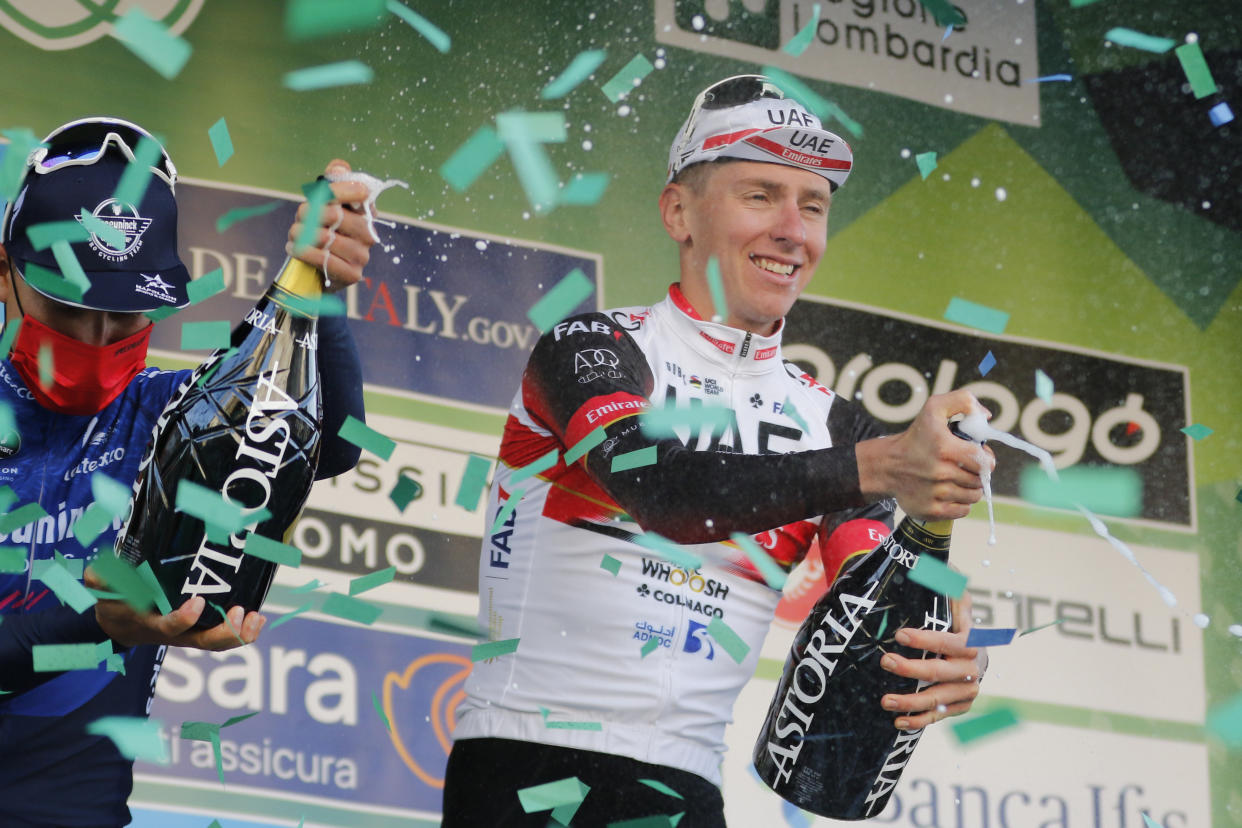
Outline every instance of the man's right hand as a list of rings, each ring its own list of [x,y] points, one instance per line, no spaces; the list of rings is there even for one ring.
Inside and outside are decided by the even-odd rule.
[[[957,414],[968,414],[977,407],[990,416],[973,395],[963,389],[929,398],[911,425],[901,434],[864,441],[855,445],[861,491],[869,498],[895,497],[903,510],[912,517],[928,520],[950,520],[965,517],[969,512],[970,506],[981,499],[983,492],[981,476],[985,463],[994,468],[995,459],[990,448],[957,438],[948,427],[949,418]]]
[[[259,612],[245,613],[241,606],[234,606],[227,612],[228,620],[208,629],[196,630],[192,628],[207,606],[202,596],[195,596],[165,616],[153,611],[139,613],[123,600],[101,599],[95,603],[96,619],[109,638],[124,647],[146,644],[159,644],[214,651],[229,650],[255,641],[266,620]],[[85,587],[103,591],[107,586],[89,567],[84,574]]]

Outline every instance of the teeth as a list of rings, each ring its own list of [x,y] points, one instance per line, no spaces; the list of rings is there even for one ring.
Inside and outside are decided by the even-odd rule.
[[[780,275],[789,276],[794,272],[796,266],[791,264],[785,264],[759,256],[752,256],[752,261],[761,268]]]

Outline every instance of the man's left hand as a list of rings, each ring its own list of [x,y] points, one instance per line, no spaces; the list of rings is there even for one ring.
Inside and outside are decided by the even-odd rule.
[[[313,245],[294,249],[293,245],[302,235],[308,206],[305,202],[300,205],[290,230],[286,251],[326,273],[329,281],[325,289],[329,291],[337,291],[363,280],[363,270],[369,261],[370,249],[375,242],[370,234],[367,221],[360,208],[370,196],[367,186],[361,182],[339,181],[330,184],[334,198],[322,208]],[[343,160],[335,159],[326,166],[325,175],[350,172],[350,165]]]
[[[905,714],[896,718],[895,725],[900,730],[917,730],[948,717],[962,714],[968,711],[979,692],[979,684],[988,662],[986,649],[965,646],[971,625],[971,600],[968,592],[961,602],[954,601],[952,609],[954,621],[951,633],[905,627],[896,633],[896,640],[900,644],[943,656],[923,659],[908,659],[894,652],[886,653],[881,660],[881,667],[898,675],[932,683],[919,692],[903,695],[887,694],[880,700],[884,709]]]

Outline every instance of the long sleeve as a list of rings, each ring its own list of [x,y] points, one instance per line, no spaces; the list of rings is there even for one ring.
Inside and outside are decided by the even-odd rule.
[[[361,451],[358,447],[338,437],[337,433],[349,415],[363,421],[364,411],[361,364],[355,344],[343,316],[324,316],[319,320],[320,378],[323,403],[323,428],[324,438],[316,479],[321,480],[341,474],[353,468],[358,461]]]
[[[34,672],[33,667],[33,649],[34,645],[85,643],[97,643],[106,640],[107,636],[97,622],[93,607],[80,614],[67,605],[35,613],[17,613],[4,615],[0,628],[0,691],[21,692],[58,676],[61,672]]]

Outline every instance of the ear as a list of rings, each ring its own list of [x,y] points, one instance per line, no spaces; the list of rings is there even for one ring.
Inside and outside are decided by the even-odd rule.
[[[690,240],[690,230],[686,214],[689,205],[688,200],[693,197],[684,185],[674,182],[666,185],[659,198],[659,205],[662,221],[666,231],[673,240],[681,244]]]

